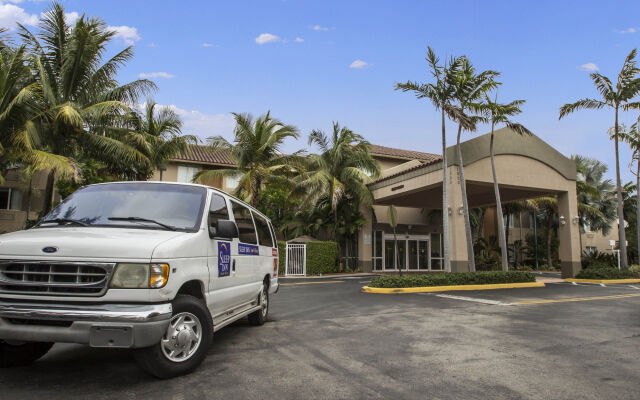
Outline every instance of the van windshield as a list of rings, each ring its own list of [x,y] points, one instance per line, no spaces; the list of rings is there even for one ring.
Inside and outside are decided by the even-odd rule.
[[[200,225],[207,191],[204,187],[157,183],[112,183],[85,187],[75,192],[56,207],[39,223],[38,227],[65,226],[102,226],[189,231],[197,231]]]

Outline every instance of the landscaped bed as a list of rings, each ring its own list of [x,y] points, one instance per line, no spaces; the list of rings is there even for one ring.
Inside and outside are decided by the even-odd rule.
[[[427,275],[418,275],[414,274],[391,276],[379,276],[372,279],[369,285],[362,288],[363,292],[372,293],[389,294],[412,293],[429,292],[483,290],[534,287],[545,287],[544,282],[537,282],[533,273],[524,271],[483,271],[479,272],[439,273]]]
[[[586,268],[579,272],[576,276],[577,279],[585,279],[606,280],[629,279],[640,279],[640,271],[636,269],[626,269],[620,270],[616,268]]]

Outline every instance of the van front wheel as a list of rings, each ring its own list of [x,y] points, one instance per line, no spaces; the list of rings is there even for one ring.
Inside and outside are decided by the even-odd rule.
[[[269,308],[269,296],[267,284],[263,284],[263,287],[258,299],[261,309],[260,309],[248,315],[249,324],[257,326],[262,325],[267,321]]]
[[[150,374],[159,378],[164,379],[186,374],[192,371],[204,360],[211,345],[213,336],[213,324],[208,310],[203,302],[191,296],[178,295],[172,303],[173,314],[165,334],[159,343],[153,346],[136,350],[134,356],[140,367]]]

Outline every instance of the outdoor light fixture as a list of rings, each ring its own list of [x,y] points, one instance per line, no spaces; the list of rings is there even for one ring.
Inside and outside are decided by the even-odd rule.
[[[462,215],[464,214],[464,207],[462,206],[460,206],[459,210],[459,214]]]
[[[565,217],[564,216],[560,216],[559,219],[560,226],[561,225],[565,225],[566,223]]]
[[[573,219],[573,222],[576,226],[579,222],[580,218],[579,216],[575,216]]]
[[[452,215],[452,211],[450,207],[448,209],[448,215],[451,216]]]

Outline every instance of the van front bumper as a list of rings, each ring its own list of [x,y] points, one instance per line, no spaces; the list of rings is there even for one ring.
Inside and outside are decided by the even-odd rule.
[[[24,303],[0,300],[0,339],[18,341],[56,342],[85,344],[95,347],[135,348],[152,346],[160,342],[166,331],[172,315],[172,307],[170,303],[156,304],[108,304],[92,305]]]

